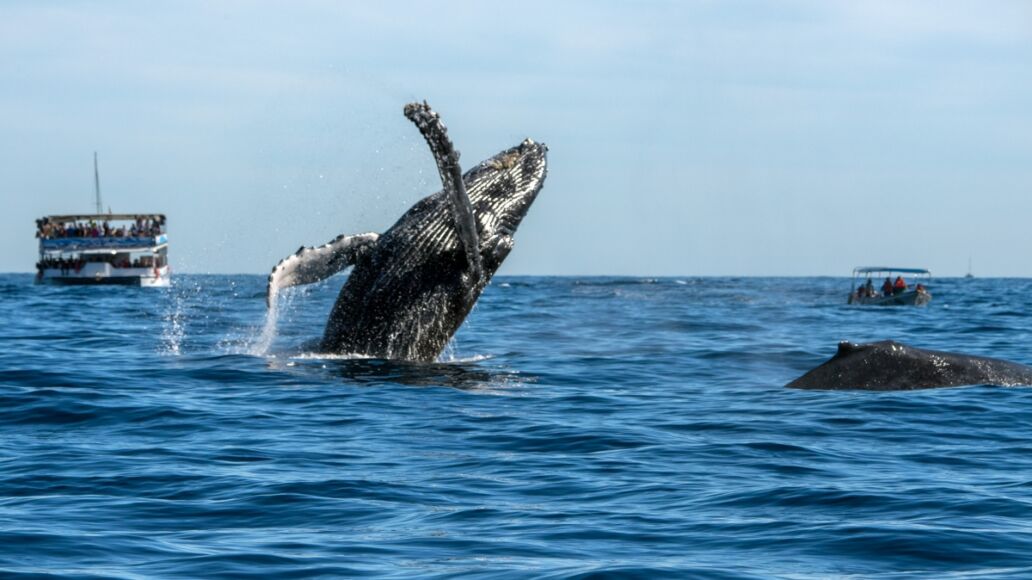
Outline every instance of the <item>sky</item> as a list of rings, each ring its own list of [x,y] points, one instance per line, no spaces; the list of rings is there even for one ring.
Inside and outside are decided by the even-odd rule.
[[[855,265],[926,266],[939,276],[963,275],[970,261],[977,276],[1032,276],[1032,3],[1021,1],[805,1],[471,2],[54,1],[5,0],[0,6],[0,200],[0,272],[31,271],[37,258],[34,219],[47,214],[93,211],[93,151],[98,152],[104,205],[116,212],[167,213],[173,271],[198,273],[263,273],[301,245],[321,244],[343,233],[384,231],[417,200],[441,188],[432,159],[416,129],[401,114],[405,102],[426,99],[442,115],[466,168],[528,137],[549,144],[549,173],[543,191],[516,234],[516,245],[499,274],[576,275],[848,275]]]

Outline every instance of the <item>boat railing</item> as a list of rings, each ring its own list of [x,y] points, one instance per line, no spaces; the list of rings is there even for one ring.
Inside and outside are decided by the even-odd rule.
[[[155,248],[167,243],[167,235],[163,233],[155,236],[137,237],[69,237],[45,239],[40,239],[40,250],[45,251],[74,251],[110,249]]]
[[[47,265],[37,271],[42,275],[53,277],[59,276],[68,277],[85,277],[89,278],[98,276],[107,277],[154,277],[167,266],[163,264],[143,266],[138,265],[122,266],[105,262],[86,262],[84,263],[70,263],[63,266],[51,264]]]

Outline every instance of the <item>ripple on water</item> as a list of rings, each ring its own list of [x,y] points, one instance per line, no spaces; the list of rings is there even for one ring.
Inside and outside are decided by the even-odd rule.
[[[1032,451],[1025,426],[1032,424],[1032,389],[980,387],[901,393],[794,391],[782,385],[833,355],[838,341],[892,338],[928,348],[959,350],[1027,362],[1032,281],[937,281],[935,303],[923,310],[847,308],[841,302],[845,279],[497,278],[444,357],[434,365],[312,354],[341,279],[282,296],[272,331],[266,321],[263,276],[182,276],[167,290],[34,287],[30,276],[3,275],[0,345],[0,575],[7,577],[223,577],[456,576],[769,578],[774,577],[1027,577],[1032,574],[1027,516],[1032,501]]]

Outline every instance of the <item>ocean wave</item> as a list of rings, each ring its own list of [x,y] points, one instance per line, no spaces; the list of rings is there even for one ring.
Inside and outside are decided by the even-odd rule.
[[[782,385],[832,356],[839,340],[898,339],[928,348],[965,351],[1027,362],[1029,281],[1007,280],[992,300],[969,293],[961,281],[939,281],[933,291],[951,307],[864,310],[843,305],[846,279],[737,278],[497,278],[438,363],[418,364],[315,352],[337,289],[331,282],[284,298],[266,349],[251,348],[265,327],[264,276],[183,276],[169,291],[68,289],[31,286],[31,276],[0,276],[4,332],[0,339],[0,543],[0,575],[7,577],[129,577],[496,576],[572,578],[605,577],[1026,577],[1032,572],[1026,510],[1032,503],[1031,388],[971,387],[903,393],[797,391]]]

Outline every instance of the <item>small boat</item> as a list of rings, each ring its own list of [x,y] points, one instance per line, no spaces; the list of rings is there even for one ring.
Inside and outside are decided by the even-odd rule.
[[[167,287],[170,283],[170,269],[167,256],[168,248],[165,215],[156,213],[140,214],[120,214],[102,213],[99,177],[95,152],[94,157],[96,205],[96,213],[88,214],[50,215],[36,220],[39,255],[37,267],[36,283],[70,285],[101,284],[132,285],[144,287]]]
[[[858,267],[853,270],[853,278],[847,304],[892,306],[901,305],[924,306],[933,299],[927,288],[931,273],[925,269],[878,266],[879,267]],[[903,275],[910,276],[917,279],[911,284],[907,284]],[[881,279],[884,275],[886,282],[875,285],[876,279]],[[891,291],[886,288],[886,284],[893,287]]]

